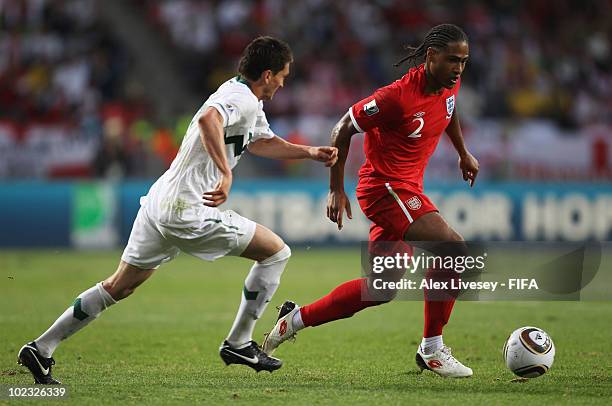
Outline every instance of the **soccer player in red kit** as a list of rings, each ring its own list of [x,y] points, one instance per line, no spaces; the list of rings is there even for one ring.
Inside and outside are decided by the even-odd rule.
[[[473,185],[479,169],[478,161],[470,154],[464,144],[456,107],[461,75],[468,59],[468,38],[459,27],[451,24],[443,24],[430,29],[420,47],[408,48],[412,51],[395,66],[409,60],[415,65],[403,77],[352,106],[332,130],[332,145],[339,148],[338,163],[331,169],[327,216],[342,229],[344,210],[351,219],[351,207],[344,189],[344,167],[352,135],[359,132],[365,132],[364,145],[366,160],[359,173],[357,196],[362,211],[372,222],[369,238],[371,242],[388,241],[463,241],[462,237],[448,225],[435,206],[423,192],[423,175],[429,159],[434,151],[443,131],[447,133],[459,155],[459,166],[464,180]],[[367,277],[344,282],[327,295],[308,305],[300,307],[288,301],[281,307],[276,325],[267,337],[262,349],[270,353],[301,329],[352,316],[357,311],[389,301],[376,299]],[[416,354],[417,366],[447,377],[468,377],[473,371],[454,358],[442,339],[442,330],[448,321],[454,304],[454,296],[444,300],[429,300],[425,294],[424,315],[424,336]],[[416,66],[423,58],[425,63]]]

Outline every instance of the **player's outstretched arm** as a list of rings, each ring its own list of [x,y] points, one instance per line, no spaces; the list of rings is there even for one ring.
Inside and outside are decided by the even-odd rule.
[[[346,161],[350,146],[351,137],[358,132],[354,126],[348,112],[336,123],[332,131],[331,138],[331,145],[338,149],[338,161],[330,170],[330,190],[328,196],[327,209],[327,217],[333,222],[337,223],[339,231],[343,226],[343,213],[345,209],[349,219],[352,219],[352,215],[350,203],[344,189],[344,170]]]
[[[469,182],[472,187],[474,183],[479,170],[479,164],[477,160],[466,148],[460,125],[459,116],[458,118],[457,108],[455,108],[449,124],[446,129],[447,134],[451,140],[459,156],[459,167],[462,173],[463,179]]]
[[[232,172],[227,159],[224,140],[223,119],[218,110],[210,106],[198,121],[201,140],[206,150],[213,161],[218,168],[222,176],[214,190],[205,192],[203,196],[205,206],[217,207],[227,200],[232,182]]]
[[[337,148],[326,146],[310,146],[295,144],[286,141],[281,138],[275,136],[271,138],[261,139],[249,144],[248,148],[251,153],[260,156],[273,159],[310,159],[324,163],[328,167],[333,166],[336,162],[338,154]]]

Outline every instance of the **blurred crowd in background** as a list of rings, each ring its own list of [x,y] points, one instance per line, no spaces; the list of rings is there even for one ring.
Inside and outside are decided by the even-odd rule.
[[[551,179],[612,180],[612,42],[612,2],[604,0],[582,2],[533,0],[527,1],[495,0],[490,1],[306,0],[287,2],[280,0],[123,0],[122,11],[143,20],[155,36],[145,46],[161,46],[176,69],[167,81],[175,81],[200,99],[194,106],[186,102],[174,116],[160,116],[157,112],[164,95],[147,94],[147,87],[126,45],[125,28],[119,30],[101,9],[109,5],[102,0],[0,0],[0,179],[83,177],[156,177],[170,164],[193,113],[217,86],[235,74],[238,57],[245,45],[257,35],[272,33],[291,44],[295,59],[289,81],[265,107],[274,132],[294,142],[328,144],[331,127],[352,104],[402,75],[410,66],[392,67],[405,54],[404,45],[418,45],[431,26],[449,21],[463,27],[470,39],[470,56],[457,103],[469,147],[481,161],[483,177],[493,180]],[[307,163],[278,163],[248,158],[248,173],[257,176],[326,176],[327,170]],[[449,143],[444,140],[430,164],[429,179],[456,180],[456,158]],[[354,141],[347,173],[354,176],[363,159],[359,141]]]

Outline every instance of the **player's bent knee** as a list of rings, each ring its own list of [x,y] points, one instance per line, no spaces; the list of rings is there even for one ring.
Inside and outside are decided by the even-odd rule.
[[[123,286],[115,281],[111,280],[107,280],[103,282],[103,288],[112,296],[114,300],[118,301],[123,299],[131,295],[135,290],[137,286]]]
[[[271,256],[275,255],[280,252],[286,247],[289,249],[289,254],[290,256],[291,252],[289,248],[285,243],[281,237],[274,233],[272,233],[274,236],[272,244],[270,248],[273,253]]]
[[[275,233],[263,226],[257,224],[255,234],[246,248],[240,255],[240,256],[254,260],[258,262],[261,262],[275,255],[285,247],[284,241]]]
[[[119,301],[131,295],[136,289],[139,286],[151,276],[155,269],[145,270],[137,268],[122,261],[117,271],[102,283],[103,288],[114,298],[112,299]]]
[[[290,247],[283,242],[283,247],[274,254],[267,258],[262,261],[259,261],[260,264],[265,265],[270,265],[283,262],[287,262],[291,256],[292,253]]]
[[[377,305],[384,304],[390,302],[396,298],[399,291],[395,290],[388,290],[380,291],[382,290],[378,290],[374,292],[370,292],[371,300],[376,303],[374,304]]]
[[[378,289],[374,288],[371,284],[368,284],[368,300],[374,302],[377,304],[382,304],[390,302],[395,299],[398,293],[398,289]]]

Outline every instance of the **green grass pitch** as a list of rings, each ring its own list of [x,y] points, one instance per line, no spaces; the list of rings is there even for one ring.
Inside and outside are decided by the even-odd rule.
[[[443,337],[456,356],[474,369],[473,378],[460,380],[442,379],[428,372],[418,375],[413,356],[422,332],[422,303],[400,301],[365,310],[354,317],[299,332],[296,343],[283,345],[275,354],[284,360],[284,366],[274,373],[256,373],[244,366],[224,366],[218,355],[218,347],[230,327],[239,302],[243,281],[251,263],[245,259],[227,258],[209,264],[185,255],[165,265],[130,297],[101,315],[99,319],[64,343],[56,350],[54,375],[68,385],[71,392],[66,404],[100,403],[159,404],[185,403],[244,404],[439,404],[451,402],[470,404],[610,404],[612,396],[612,326],[612,302],[514,302],[458,303]],[[75,296],[115,270],[119,252],[0,251],[0,384],[20,385],[33,383],[30,375],[15,363],[19,346],[41,334],[72,302]],[[339,283],[359,276],[359,252],[354,250],[295,250],[274,300],[257,326],[255,339],[261,343],[263,335],[274,324],[276,306],[287,298],[304,304],[328,292]],[[514,376],[504,367],[500,350],[511,330],[524,325],[535,325],[549,332],[558,348],[555,363],[548,375],[525,382],[514,382]]]

